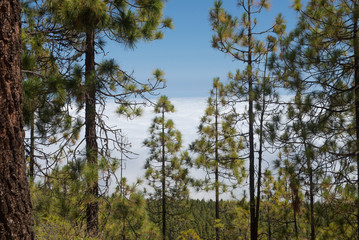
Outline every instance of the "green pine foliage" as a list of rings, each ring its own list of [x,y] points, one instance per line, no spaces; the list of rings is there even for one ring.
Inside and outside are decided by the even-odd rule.
[[[261,26],[256,18],[266,10],[270,10],[270,1],[264,0],[239,0],[237,4],[241,13],[241,17],[236,17],[224,8],[222,1],[215,1],[214,6],[210,12],[210,21],[214,34],[212,38],[212,47],[230,56],[244,65],[243,70],[237,70],[235,74],[229,73],[230,82],[228,88],[229,92],[232,94],[233,112],[239,135],[244,136],[241,140],[248,147],[243,149],[241,155],[248,159],[249,166],[248,171],[249,185],[251,236],[252,240],[258,238],[258,227],[260,215],[260,201],[261,189],[262,167],[265,138],[266,129],[264,127],[268,112],[274,112],[268,107],[270,100],[273,101],[277,98],[275,89],[276,87],[275,81],[268,76],[267,69],[267,58],[268,54],[275,51],[278,40],[284,33],[286,28],[281,13],[275,18],[272,25]],[[237,113],[235,105],[239,103],[246,103],[246,108]]]
[[[50,0],[46,1],[49,8],[53,13],[54,20],[61,23],[66,27],[74,30],[78,32],[99,31],[104,31],[108,33],[110,38],[120,43],[126,44],[130,47],[134,47],[134,45],[138,40],[143,39],[150,41],[163,38],[163,33],[161,29],[166,28],[173,28],[172,19],[163,17],[163,11],[166,1],[158,0],[125,1],[123,0],[117,1],[89,0],[68,0],[64,1],[60,0]]]
[[[204,115],[198,128],[198,134],[200,138],[192,143],[190,147],[191,151],[197,154],[197,157],[193,159],[193,165],[198,168],[202,168],[207,172],[206,179],[198,179],[198,188],[208,191],[213,191],[218,187],[220,192],[226,192],[234,188],[241,183],[244,174],[243,161],[238,155],[238,151],[243,150],[243,144],[239,141],[236,140],[237,132],[234,126],[234,120],[232,115],[230,115],[229,108],[227,102],[225,86],[217,78],[213,80],[213,88],[210,93]],[[225,179],[235,182],[234,186],[222,180]],[[216,170],[218,175],[216,180]]]
[[[149,130],[149,137],[142,143],[149,151],[145,165],[146,190],[140,191],[141,180],[130,186],[123,177],[121,160],[130,153],[123,131],[107,126],[103,112],[109,100],[118,103],[117,114],[131,119],[142,114],[142,106],[155,91],[165,87],[164,73],[158,69],[153,72],[153,78],[144,83],[125,71],[113,60],[105,59],[98,64],[94,59],[103,51],[104,37],[133,49],[139,41],[150,41],[163,38],[163,29],[172,27],[172,21],[163,15],[166,0],[23,0],[22,61],[23,91],[24,100],[23,115],[28,137],[25,143],[36,233],[36,239],[122,239],[135,240],[272,239],[359,239],[359,25],[359,0],[323,0],[293,1],[293,7],[299,15],[297,27],[287,35],[283,18],[279,15],[268,29],[261,28],[261,12],[270,9],[270,0],[238,0],[237,4],[243,15],[236,17],[226,10],[222,1],[216,1],[210,12],[210,23],[213,31],[212,46],[244,64],[244,68],[228,75],[228,84],[223,84],[218,78],[214,79],[203,117],[188,152],[183,148],[182,135],[169,116],[174,110],[174,106],[165,95],[154,104],[155,117]],[[207,200],[190,199],[190,189],[208,191]],[[285,88],[293,97],[282,98],[278,87]],[[195,177],[190,176],[191,168],[204,172]],[[81,119],[74,116],[84,109],[86,115]],[[79,139],[83,125],[86,133],[83,141]],[[52,152],[41,151],[47,147],[56,149]],[[121,179],[116,178],[116,172],[121,168]],[[116,158],[114,150],[121,154],[121,159]],[[220,199],[231,194],[231,199]],[[245,108],[238,111],[239,104]]]
[[[157,213],[152,215],[155,222],[158,223],[162,231],[162,239],[173,239],[179,233],[181,225],[185,223],[186,219],[183,215],[188,211],[189,185],[188,170],[185,166],[185,163],[187,154],[182,152],[182,137],[180,132],[175,129],[173,120],[167,118],[168,113],[174,112],[174,106],[166,96],[161,96],[155,105],[154,110],[157,116],[154,118],[153,123],[149,129],[150,137],[144,141],[144,146],[148,147],[150,152],[149,158],[146,161],[145,168],[146,170],[145,177],[148,181],[150,189],[148,193],[150,198],[149,211]]]
[[[111,194],[99,200],[100,215],[99,220],[99,235],[95,238],[89,238],[87,233],[85,224],[81,219],[85,217],[87,202],[92,201],[91,195],[86,194],[87,177],[88,174],[85,162],[78,162],[75,164],[70,164],[61,168],[56,168],[43,184],[36,184],[32,186],[32,198],[34,203],[34,207],[36,228],[36,234],[38,239],[128,239],[154,240],[160,237],[159,229],[149,219],[148,211],[146,211],[147,203],[143,194],[137,188],[137,184],[129,186],[124,182],[122,191],[118,188]]]
[[[235,137],[237,134],[232,116],[226,110],[228,107],[225,88],[218,78],[213,80],[213,88],[208,99],[208,105],[202,118],[201,123],[198,129],[199,139],[194,141],[189,149],[198,155],[194,160],[193,165],[200,169],[204,169],[206,173],[205,179],[198,179],[195,184],[195,187],[207,191],[214,191],[214,197],[216,204],[215,208],[216,216],[214,224],[220,225],[220,213],[219,204],[220,194],[233,190],[240,184],[245,172],[243,160],[239,158],[238,153],[243,147],[242,143],[237,141]],[[216,229],[217,240],[219,237],[220,227],[218,226]]]
[[[22,62],[23,92],[24,96],[23,113],[25,125],[30,133],[25,143],[28,166],[28,175],[31,181],[34,181],[36,175],[40,175],[41,170],[40,163],[45,159],[51,158],[57,154],[61,154],[65,141],[72,145],[78,138],[80,129],[82,124],[80,120],[70,116],[68,109],[71,97],[69,93],[70,86],[66,78],[62,75],[58,65],[52,55],[46,34],[38,23],[42,21],[43,15],[38,6],[31,1],[23,2],[23,13],[24,19],[22,35]],[[42,151],[42,148],[57,144],[57,150],[51,153]]]
[[[118,140],[122,138],[123,134],[120,130],[107,126],[104,120],[103,111],[109,98],[120,104],[118,112],[131,117],[141,113],[137,106],[139,101],[128,100],[147,94],[164,87],[163,73],[159,70],[154,71],[154,79],[142,84],[122,69],[112,60],[105,60],[98,65],[95,60],[97,53],[103,51],[103,40],[98,36],[105,34],[109,39],[133,48],[136,42],[141,40],[152,41],[163,37],[162,29],[171,27],[171,20],[163,17],[165,2],[161,0],[153,1],[110,1],[94,0],[88,1],[76,0],[62,1],[52,0],[36,1],[28,1],[29,6],[35,6],[41,16],[39,23],[43,24],[39,27],[45,39],[49,39],[48,43],[51,48],[50,55],[56,64],[60,66],[62,71],[62,77],[69,82],[71,89],[67,89],[66,93],[71,95],[72,101],[72,106],[76,105],[78,112],[84,109],[85,113],[84,121],[85,130],[84,147],[79,140],[78,145],[64,154],[68,161],[74,162],[85,155],[87,160],[86,172],[87,190],[84,197],[88,198],[86,215],[87,231],[90,236],[95,237],[99,234],[99,205],[98,198],[104,189],[100,189],[99,181],[106,178],[116,170],[103,172],[102,165],[112,165],[113,158],[108,144],[112,144],[117,151],[126,151]],[[84,66],[79,66],[83,56],[85,61]],[[56,41],[51,42],[55,37]],[[100,136],[96,136],[99,131]]]
[[[359,108],[358,93],[359,77],[359,50],[357,29],[358,21],[358,1],[336,1],[308,1],[306,6],[302,6],[300,1],[296,1],[295,7],[300,14],[300,18],[295,30],[281,40],[282,53],[278,56],[273,56],[271,63],[284,85],[294,93],[295,97],[292,102],[295,107],[288,109],[288,117],[297,119],[293,126],[295,131],[299,134],[297,142],[301,147],[297,150],[301,156],[300,160],[310,159],[301,173],[308,175],[302,180],[310,184],[310,175],[312,175],[320,188],[314,187],[316,193],[323,191],[324,196],[318,196],[317,201],[328,201],[329,194],[336,199],[352,199],[351,204],[357,215],[359,208],[351,193],[351,198],[340,191],[343,187],[348,189],[356,188],[359,197],[358,165]],[[359,231],[358,218],[348,217],[344,207],[343,213],[351,224],[351,228],[346,228],[343,239],[358,238]],[[314,229],[312,228],[311,240],[316,238]],[[290,140],[288,134],[281,138]],[[311,208],[315,207],[314,202]]]

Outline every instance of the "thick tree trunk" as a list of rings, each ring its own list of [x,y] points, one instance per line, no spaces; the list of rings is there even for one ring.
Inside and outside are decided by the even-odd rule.
[[[86,57],[85,61],[86,71],[86,78],[85,83],[87,90],[86,97],[85,120],[85,129],[87,163],[97,172],[97,157],[98,149],[96,133],[96,88],[95,65],[95,53],[94,49],[95,45],[94,32],[92,31],[86,34]],[[88,182],[88,192],[91,196],[92,200],[87,205],[86,215],[87,219],[87,231],[89,236],[96,237],[98,234],[98,212],[99,208],[97,200],[98,196],[98,176],[95,180]]]
[[[29,189],[26,177],[26,172],[24,150],[24,133],[23,128],[22,105],[23,97],[22,93],[21,72],[21,19],[20,14],[21,10],[20,1],[16,0],[1,0],[0,3],[0,239],[8,240],[15,239],[34,239],[32,209],[30,198]]]

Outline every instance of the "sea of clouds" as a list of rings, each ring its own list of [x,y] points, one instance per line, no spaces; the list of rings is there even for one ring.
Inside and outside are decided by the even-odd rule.
[[[109,126],[116,126],[121,129],[123,134],[125,134],[128,140],[131,144],[130,150],[137,154],[131,156],[131,159],[127,159],[125,163],[124,175],[128,180],[130,182],[135,182],[137,178],[143,178],[145,172],[144,167],[145,162],[149,154],[149,149],[143,146],[143,141],[150,136],[149,129],[155,116],[153,111],[153,107],[144,107],[142,116],[130,120],[123,117],[119,117],[116,113],[117,104],[111,103],[106,106],[105,114],[110,118],[107,120]],[[188,148],[189,144],[197,138],[197,129],[206,106],[207,98],[174,98],[170,100],[175,107],[175,113],[167,113],[166,117],[173,120],[176,128],[178,130],[182,133],[183,143],[183,148],[184,150]]]

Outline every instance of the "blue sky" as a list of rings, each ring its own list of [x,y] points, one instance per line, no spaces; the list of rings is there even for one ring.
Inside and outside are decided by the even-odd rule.
[[[154,69],[159,68],[164,71],[167,82],[167,88],[161,91],[161,95],[168,95],[175,106],[176,112],[167,116],[174,120],[175,126],[183,135],[183,148],[187,149],[188,145],[197,137],[197,128],[206,107],[206,100],[214,77],[219,77],[226,82],[228,72],[233,72],[237,69],[243,69],[243,65],[237,61],[233,61],[232,58],[212,48],[210,43],[212,35],[209,19],[209,11],[213,4],[213,0],[170,0],[166,5],[165,16],[172,18],[175,26],[174,30],[166,30],[164,39],[158,41],[143,43],[138,43],[135,49],[126,49],[119,44],[109,42],[107,48],[108,53],[106,57],[115,59],[123,69],[129,72],[133,71],[138,80],[147,80]],[[116,104],[109,103],[106,109],[110,126],[116,125],[120,127],[127,136],[132,145],[131,150],[138,154],[134,159],[127,159],[124,173],[131,183],[137,178],[141,178],[144,174],[143,166],[148,155],[148,149],[144,148],[142,143],[149,135],[148,130],[154,116],[152,108],[146,108],[142,117],[130,121],[119,117],[115,114]],[[260,15],[258,21],[268,27],[274,22],[274,18],[278,13],[282,12],[288,24],[288,29],[292,29],[296,21],[296,12],[290,8],[293,0],[273,0],[273,6],[271,10]],[[240,16],[241,12],[236,6],[236,0],[224,0],[225,7],[235,15]],[[199,196],[197,192],[195,198],[210,197],[212,196],[204,193]]]
[[[211,47],[212,33],[209,20],[209,11],[212,6],[214,1],[210,0],[171,0],[166,4],[165,13],[165,17],[172,17],[175,28],[172,30],[166,30],[164,39],[152,42],[138,43],[135,49],[127,49],[117,43],[109,42],[106,49],[108,53],[107,57],[115,59],[126,72],[134,72],[134,76],[139,80],[145,80],[149,78],[153,70],[158,68],[164,71],[167,82],[167,88],[160,92],[161,95],[167,95],[170,97],[207,97],[214,77],[220,77],[222,81],[226,81],[228,72],[233,72],[244,67],[239,62]],[[272,7],[270,11],[265,11],[257,17],[259,24],[264,23],[265,26],[270,26],[274,21],[274,17],[281,12],[284,16],[288,24],[288,29],[292,29],[295,23],[296,14],[294,10],[289,7],[292,5],[292,0],[272,0]],[[224,7],[236,16],[241,16],[240,8],[236,7],[236,0],[224,0]]]

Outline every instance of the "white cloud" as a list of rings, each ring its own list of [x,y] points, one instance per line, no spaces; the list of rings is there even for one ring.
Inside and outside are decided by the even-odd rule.
[[[135,183],[138,178],[143,178],[145,172],[144,165],[149,153],[147,148],[143,146],[143,141],[150,136],[148,130],[155,115],[153,112],[153,107],[148,107],[144,108],[143,116],[130,120],[119,116],[116,112],[118,105],[110,101],[106,103],[106,108],[104,114],[109,118],[105,119],[107,125],[111,127],[120,129],[125,134],[132,146],[130,150],[138,155],[133,155],[131,159],[127,159],[125,163],[126,168],[123,172],[129,183]],[[207,97],[202,97],[200,98],[172,98],[170,100],[175,107],[176,112],[166,115],[174,121],[176,129],[177,129],[182,133],[183,141],[183,150],[186,150],[191,142],[198,138],[197,129],[204,112],[207,105]],[[212,198],[213,193],[196,193],[192,191],[191,197],[196,198],[203,198],[207,199]],[[199,170],[191,170],[191,174],[198,175],[195,177],[200,177],[204,174]],[[238,104],[238,110],[243,111],[245,108],[245,104]],[[120,152],[113,152],[113,157],[120,158]],[[273,156],[265,156],[269,159],[273,159]],[[83,111],[78,114],[83,115]],[[228,196],[223,196],[224,198],[228,198]],[[81,135],[83,136],[84,128]],[[114,181],[112,187],[114,187]]]
[[[148,130],[155,115],[153,112],[153,107],[149,107],[145,108],[142,116],[132,120],[128,120],[122,117],[118,117],[115,112],[117,106],[114,104],[108,104],[105,113],[108,115],[111,122],[110,126],[117,125],[127,136],[132,145],[131,151],[132,151],[138,154],[135,158],[126,160],[126,168],[124,171],[124,175],[128,180],[129,183],[134,183],[137,178],[143,178],[145,173],[144,166],[146,159],[148,156],[148,149],[143,146],[143,142],[149,135]],[[183,149],[187,150],[190,143],[194,141],[198,137],[197,132],[198,126],[207,106],[207,98],[203,97],[201,98],[172,98],[170,100],[175,107],[175,112],[167,115],[167,117],[173,120],[175,124],[175,128],[182,133],[183,143]],[[193,189],[191,189],[191,198],[200,199],[214,199],[214,193],[210,192],[197,192]],[[192,177],[199,178],[203,177],[206,174],[201,170],[192,169],[190,172]],[[226,199],[231,198],[230,193],[222,194],[220,197]],[[241,196],[243,188],[235,192]],[[245,104],[240,104],[239,109],[243,110]],[[145,187],[146,182],[143,186]]]
[[[117,106],[112,103],[107,105],[106,114],[109,118],[109,125],[119,127],[127,137],[132,146],[131,150],[138,155],[133,158],[126,161],[126,168],[123,175],[131,182],[133,182],[138,178],[142,178],[144,175],[144,167],[145,161],[148,155],[148,149],[143,146],[143,142],[149,135],[148,130],[155,115],[152,107],[147,107],[145,108],[142,116],[129,121],[123,117],[119,117],[115,112]],[[174,121],[176,129],[177,129],[182,133],[183,139],[183,146],[185,150],[191,142],[196,138],[197,130],[202,115],[206,106],[206,98],[175,98],[170,100],[175,107],[175,112],[167,115],[168,117]]]

